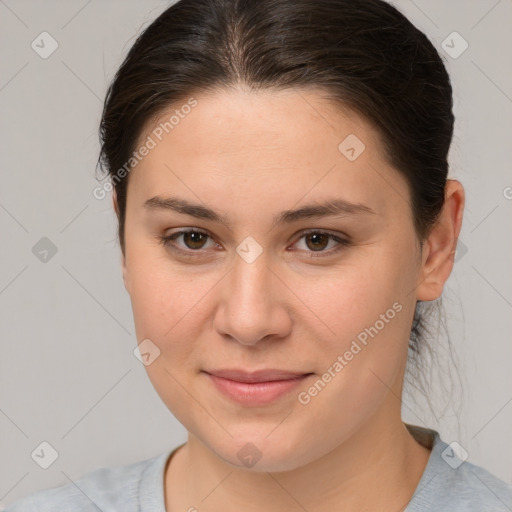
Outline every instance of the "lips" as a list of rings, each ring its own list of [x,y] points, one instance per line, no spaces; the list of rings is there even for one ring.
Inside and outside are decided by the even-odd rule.
[[[220,370],[210,370],[204,372],[216,390],[220,392],[222,396],[245,406],[262,406],[267,405],[279,399],[292,391],[311,375],[311,373],[295,372],[284,370],[268,369],[251,372],[235,369],[224,369]]]
[[[251,372],[235,369],[223,369],[219,370],[205,371],[209,374],[218,377],[238,382],[247,383],[255,383],[279,381],[289,380],[299,378],[309,374],[308,373],[300,372],[292,372],[284,370],[271,369],[267,369]]]

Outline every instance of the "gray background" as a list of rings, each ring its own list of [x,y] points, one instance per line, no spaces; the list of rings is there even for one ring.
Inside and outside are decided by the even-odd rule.
[[[103,201],[93,198],[98,142],[97,131],[105,89],[137,34],[169,4],[163,1],[24,1],[0,0],[0,38],[2,46],[0,89],[1,122],[0,257],[1,354],[0,359],[0,505],[5,505],[35,490],[68,483],[99,467],[136,462],[166,452],[186,439],[185,431],[156,394],[141,363],[132,355],[136,344],[130,302],[122,283],[119,248],[110,194]],[[401,0],[394,3],[428,35],[443,56],[452,78],[455,94],[456,131],[450,156],[451,176],[461,180],[467,191],[467,205],[456,266],[447,286],[444,300],[451,340],[458,359],[464,394],[453,392],[447,409],[431,414],[413,394],[403,399],[404,420],[437,428],[448,443],[455,440],[467,450],[470,461],[483,466],[502,479],[512,483],[512,346],[510,342],[512,298],[511,258],[512,160],[512,70],[510,62],[512,7],[511,0],[435,0]],[[58,451],[58,459],[46,470],[35,463],[30,454],[45,440]],[[44,30],[50,33],[60,46],[45,60],[30,45]],[[455,30],[470,44],[467,50],[456,58],[447,54],[441,44]],[[45,236],[58,250],[41,262],[32,249]],[[439,340],[440,368],[449,377],[455,371]],[[435,408],[443,409],[447,396],[440,385],[430,391]],[[447,40],[458,51],[461,42]]]

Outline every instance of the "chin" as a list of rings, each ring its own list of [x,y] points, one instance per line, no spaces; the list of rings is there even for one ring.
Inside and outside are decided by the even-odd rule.
[[[266,429],[265,434],[251,435],[245,429],[245,434],[236,436],[227,443],[218,444],[214,442],[213,445],[207,443],[213,452],[226,463],[238,469],[243,469],[256,472],[281,472],[295,469],[307,463],[309,454],[304,452],[304,436],[298,436],[296,443],[290,435],[288,430],[285,436],[278,436],[268,435],[272,429]]]

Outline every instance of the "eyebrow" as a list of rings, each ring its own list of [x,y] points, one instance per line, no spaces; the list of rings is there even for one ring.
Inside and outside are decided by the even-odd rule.
[[[336,198],[320,203],[313,203],[294,210],[285,210],[274,216],[272,226],[273,227],[306,219],[313,219],[331,216],[362,214],[369,214],[376,215],[376,212],[366,205],[351,203],[345,200]],[[198,218],[222,223],[229,226],[229,219],[227,215],[219,213],[205,206],[174,197],[163,198],[159,196],[155,196],[144,202],[144,207],[151,210],[156,209],[170,210]]]

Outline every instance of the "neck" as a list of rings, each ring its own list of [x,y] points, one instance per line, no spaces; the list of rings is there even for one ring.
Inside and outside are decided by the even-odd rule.
[[[228,512],[242,509],[248,512],[264,510],[270,512],[288,510],[315,512],[339,509],[341,503],[345,512],[372,510],[402,510],[410,500],[419,482],[429,458],[430,450],[419,444],[409,432],[398,414],[396,422],[377,414],[359,430],[326,455],[319,458],[304,466],[286,472],[259,472],[252,470],[235,468],[221,459],[193,435],[189,434],[188,442],[176,452],[166,470],[165,480],[167,512],[195,510],[221,510]]]

